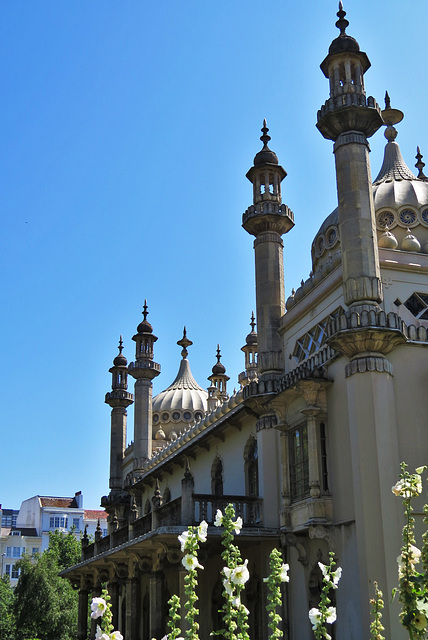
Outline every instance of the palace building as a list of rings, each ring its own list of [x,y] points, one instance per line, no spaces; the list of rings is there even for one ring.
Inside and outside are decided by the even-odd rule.
[[[320,561],[327,562],[330,550],[344,571],[334,600],[337,607],[336,637],[368,638],[372,582],[376,580],[385,595],[384,623],[386,637],[404,637],[398,618],[399,605],[388,600],[398,581],[396,557],[400,554],[402,520],[401,501],[390,492],[404,460],[412,470],[428,461],[426,386],[428,376],[428,182],[419,148],[415,173],[406,165],[395,137],[403,113],[386,102],[384,110],[366,93],[364,76],[371,63],[348,30],[348,22],[340,2],[336,25],[339,31],[320,66],[330,93],[317,114],[317,128],[333,146],[339,206],[325,219],[312,243],[312,273],[290,297],[285,299],[282,235],[293,232],[294,214],[282,200],[281,187],[287,174],[272,149],[266,121],[262,129],[262,146],[246,175],[252,186],[252,200],[242,217],[242,227],[254,238],[256,309],[243,349],[245,366],[239,377],[239,391],[228,395],[228,379],[219,349],[207,390],[196,382],[190,370],[191,342],[185,331],[178,344],[182,351],[175,380],[153,399],[152,382],[162,369],[155,359],[156,338],[145,303],[142,320],[133,337],[136,348],[134,360],[128,364],[121,342],[111,370],[112,386],[104,401],[111,407],[111,447],[109,492],[100,502],[108,514],[108,536],[97,531],[94,544],[83,538],[81,563],[65,572],[79,590],[79,640],[87,639],[88,595],[97,595],[105,582],[112,599],[114,623],[127,640],[159,639],[166,633],[167,601],[174,592],[184,598],[184,568],[177,536],[189,525],[205,519],[209,525],[208,541],[201,547],[199,597],[201,639],[220,627],[218,610],[222,601],[220,532],[213,524],[216,511],[231,502],[245,523],[237,540],[252,575],[245,589],[245,603],[250,612],[250,637],[259,640],[268,638],[265,583],[270,549],[279,547],[290,566],[290,581],[284,589],[284,637],[291,640],[309,640],[313,635],[307,611],[319,602],[321,583]],[[369,138],[382,130],[386,138],[384,160],[373,182],[369,156]],[[127,407],[134,403],[133,442],[127,447]],[[304,211],[299,213],[296,225],[304,222]]]

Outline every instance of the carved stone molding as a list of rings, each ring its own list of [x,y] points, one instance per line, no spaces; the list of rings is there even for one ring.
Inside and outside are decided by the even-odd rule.
[[[366,356],[353,359],[345,368],[345,375],[347,378],[357,373],[376,372],[383,373],[385,372],[393,376],[393,366],[387,359],[380,356]]]
[[[368,140],[364,134],[360,132],[356,131],[349,131],[339,135],[334,145],[334,152],[341,146],[347,144],[355,143],[359,144],[363,144],[369,146]]]
[[[259,418],[256,423],[256,431],[258,432],[264,429],[269,429],[277,426],[278,421],[277,418],[275,414],[267,414],[269,415],[264,415]]]
[[[280,537],[281,545],[283,548],[292,546],[297,550],[298,554],[298,561],[305,567],[308,563],[307,544],[306,540],[299,538],[295,535],[291,533],[282,533]]]
[[[345,296],[345,303],[348,305],[360,301],[371,301],[380,302],[382,299],[382,284],[380,279],[376,277],[361,276],[357,278],[349,278],[344,282]]]

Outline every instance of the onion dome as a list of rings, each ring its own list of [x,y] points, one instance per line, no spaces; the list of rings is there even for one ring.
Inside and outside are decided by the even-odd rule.
[[[147,304],[147,300],[145,299],[143,308],[143,312],[142,312],[144,317],[143,321],[138,325],[137,330],[138,333],[151,333],[153,332],[153,328],[151,324],[147,321],[148,309]]]
[[[339,19],[336,23],[336,27],[340,30],[340,35],[334,40],[332,42],[329,48],[329,55],[346,52],[360,53],[360,48],[358,42],[352,37],[346,34],[346,29],[349,25],[349,21],[345,17],[346,13],[343,9],[343,5],[341,1],[339,3],[339,10],[337,14]]]
[[[402,241],[401,245],[401,249],[404,251],[419,252],[421,249],[421,245],[417,239],[410,231],[408,228],[407,234]]]
[[[267,126],[266,119],[263,120],[263,126],[261,130],[263,134],[260,138],[264,145],[261,151],[258,152],[254,158],[253,162],[254,166],[258,166],[266,164],[274,164],[278,165],[279,163],[277,155],[273,151],[268,148],[268,142],[272,139],[268,134],[269,130]]]
[[[257,334],[255,331],[255,324],[256,326],[254,312],[252,312],[251,320],[250,325],[252,329],[250,333],[246,336],[246,344],[249,345],[256,345],[257,343]]]
[[[385,227],[385,233],[380,236],[378,242],[378,246],[381,248],[393,249],[394,250],[398,248],[398,242],[395,236],[389,231],[388,227]]]
[[[225,374],[226,370],[225,366],[221,363],[220,358],[221,360],[221,354],[219,344],[217,346],[217,355],[216,353],[217,361],[215,365],[214,365],[212,369],[212,373],[215,375],[221,375]]]
[[[127,366],[127,361],[126,357],[122,354],[123,348],[123,344],[122,335],[120,335],[119,346],[118,345],[119,353],[114,359],[113,362],[114,366]]]
[[[168,439],[174,429],[176,433],[193,421],[201,419],[207,410],[207,392],[197,383],[192,374],[187,356],[188,352],[187,348],[193,344],[187,337],[186,328],[184,328],[183,338],[176,343],[183,348],[181,352],[182,358],[177,375],[173,382],[153,399],[152,407],[153,413],[153,429],[156,433],[160,425]]]

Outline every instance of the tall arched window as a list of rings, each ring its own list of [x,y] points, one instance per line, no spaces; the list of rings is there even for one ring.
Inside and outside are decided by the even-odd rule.
[[[214,461],[211,472],[212,482],[212,494],[216,496],[223,496],[223,464],[220,458],[217,456]]]
[[[258,497],[259,493],[258,464],[258,449],[257,440],[255,437],[251,437],[245,449],[245,462],[246,484],[246,494],[251,497]]]

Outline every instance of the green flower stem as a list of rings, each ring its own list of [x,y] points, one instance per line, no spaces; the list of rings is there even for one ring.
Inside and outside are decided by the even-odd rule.
[[[167,624],[171,632],[168,635],[169,640],[174,640],[181,635],[181,630],[179,626],[180,621],[181,617],[179,613],[180,607],[180,600],[177,595],[173,595],[168,601],[169,607],[169,618]]]

